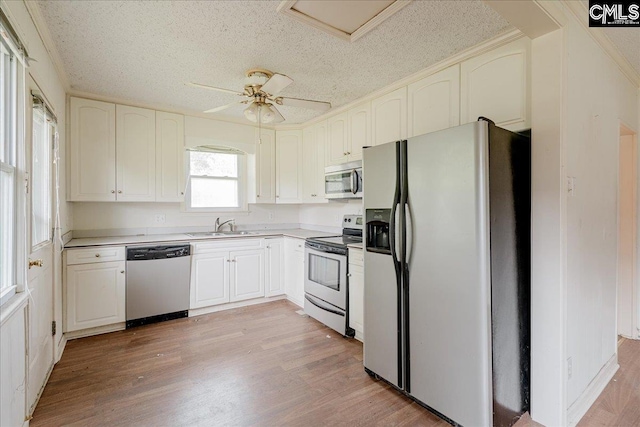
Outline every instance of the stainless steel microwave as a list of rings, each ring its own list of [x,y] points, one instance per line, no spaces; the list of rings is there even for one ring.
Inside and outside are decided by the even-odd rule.
[[[327,199],[353,199],[362,198],[363,189],[362,168],[362,160],[328,167],[325,168],[325,195]]]

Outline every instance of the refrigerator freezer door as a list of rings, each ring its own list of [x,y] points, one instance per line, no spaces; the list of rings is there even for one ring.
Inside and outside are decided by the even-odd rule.
[[[410,225],[411,241],[408,281],[405,285],[409,294],[409,328],[407,344],[410,364],[407,369],[413,396],[436,411],[459,424],[470,426],[488,426],[492,424],[491,319],[488,217],[488,134],[486,121],[466,125],[409,139],[407,145],[408,171],[408,201],[411,220]],[[372,334],[367,330],[367,341]]]
[[[396,275],[394,259],[390,254],[383,254],[369,251],[365,248],[365,267],[364,326],[367,336],[364,346],[364,367],[398,387],[402,387],[401,364],[403,357],[398,357],[399,341],[399,279]],[[396,152],[398,143],[390,143],[365,149],[363,155],[364,196],[363,201],[365,211],[375,209],[392,209],[396,191],[397,161]],[[367,227],[365,227],[364,241],[367,242]]]

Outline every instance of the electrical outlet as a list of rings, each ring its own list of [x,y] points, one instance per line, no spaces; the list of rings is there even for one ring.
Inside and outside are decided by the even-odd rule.
[[[567,375],[569,380],[572,379],[572,359],[570,356],[567,360]]]
[[[166,218],[165,214],[156,214],[155,217],[155,223],[160,224],[164,224],[166,220]]]

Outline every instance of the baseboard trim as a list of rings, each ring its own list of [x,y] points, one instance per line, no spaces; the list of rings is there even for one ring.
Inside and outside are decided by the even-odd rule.
[[[291,302],[300,307],[300,308],[304,308],[304,306],[303,302],[296,299],[291,298],[290,296],[286,296],[286,299]]]
[[[619,368],[617,361],[617,353],[611,357],[575,402],[568,408],[567,412],[568,426],[573,427],[577,424],[587,412],[597,399],[607,385],[611,380]]]
[[[120,322],[115,324],[76,331],[68,332],[65,333],[65,338],[68,340],[81,338],[91,336],[113,332],[123,330],[125,330],[126,326],[126,322]]]
[[[218,305],[189,310],[188,317],[192,317],[237,308],[270,302],[285,299],[285,295],[277,295],[279,296],[259,298]]]
[[[66,347],[67,342],[67,338],[63,334],[63,336],[58,345],[56,357],[54,363],[58,363],[59,362]]]

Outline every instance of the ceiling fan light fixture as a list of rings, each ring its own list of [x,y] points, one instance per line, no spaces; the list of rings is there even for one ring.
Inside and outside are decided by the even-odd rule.
[[[278,114],[275,112],[270,104],[259,102],[253,102],[249,107],[244,110],[244,114],[247,119],[253,122],[257,123],[259,122],[264,124],[273,122],[278,119]]]

